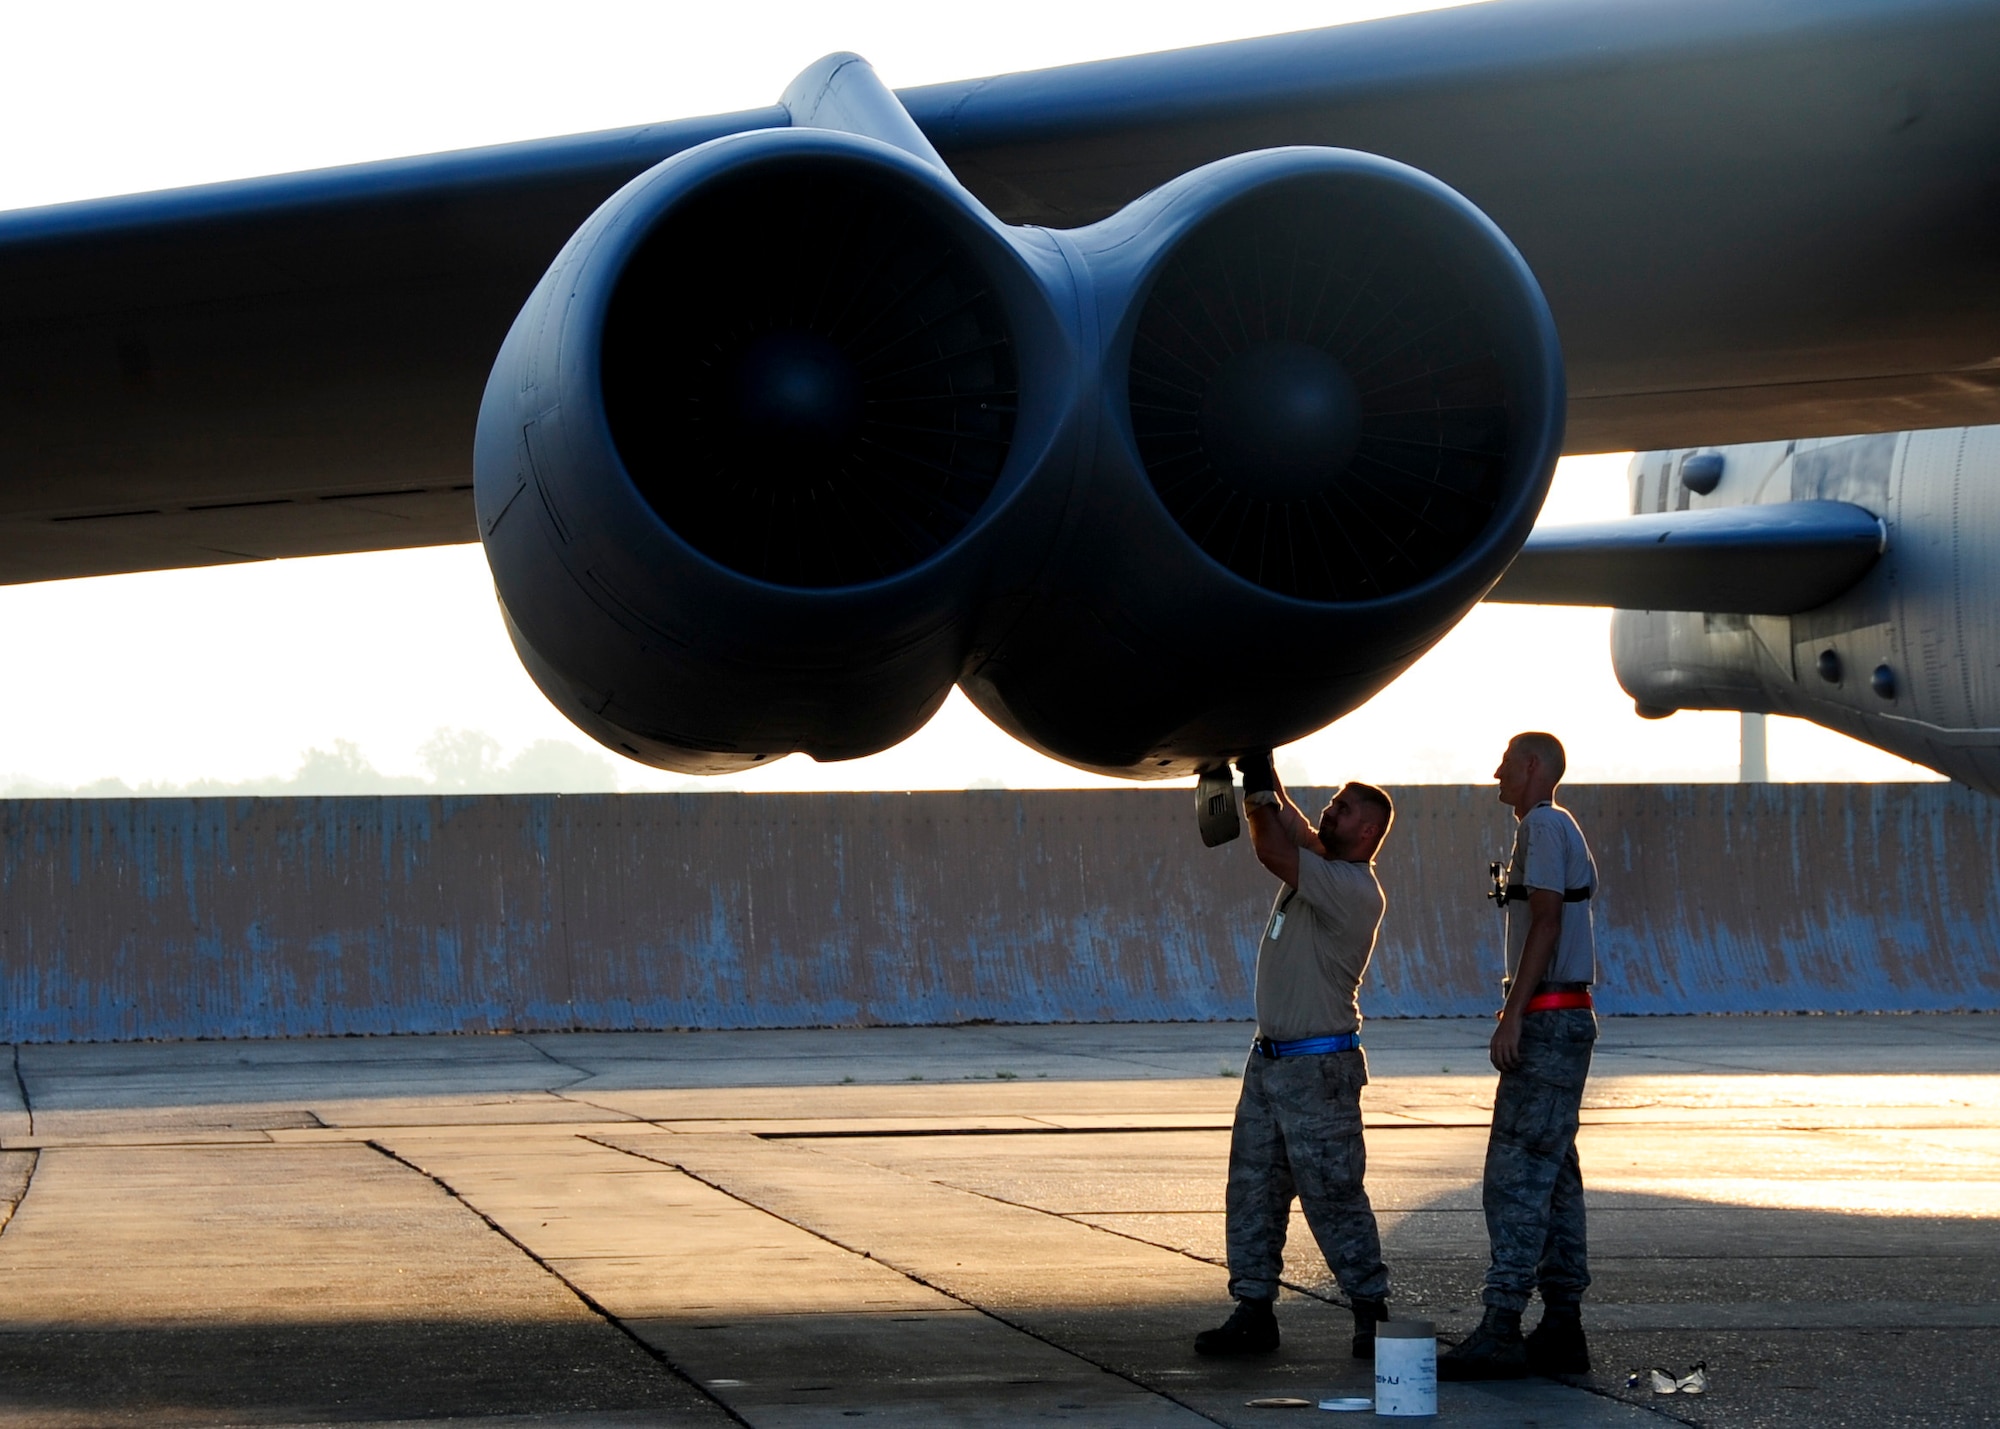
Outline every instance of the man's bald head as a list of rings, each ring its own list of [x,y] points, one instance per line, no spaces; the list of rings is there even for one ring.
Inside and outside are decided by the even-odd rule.
[[[1566,770],[1566,755],[1561,743],[1554,735],[1541,731],[1520,733],[1510,740],[1495,772],[1500,802],[1512,806],[1521,817],[1535,804],[1551,798]]]
[[[1552,734],[1540,731],[1518,733],[1510,742],[1510,748],[1517,749],[1524,755],[1538,758],[1542,772],[1554,783],[1559,783],[1566,773],[1566,753],[1560,740]]]

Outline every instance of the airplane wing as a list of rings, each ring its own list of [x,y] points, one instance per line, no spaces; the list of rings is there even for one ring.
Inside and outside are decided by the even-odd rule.
[[[2000,7],[1987,0],[1703,0],[1644,6],[1609,0],[1504,0],[1366,24],[906,91],[906,107],[964,183],[1005,220],[1067,226],[1098,218],[1180,171],[1240,150],[1301,143],[1367,149],[1432,172],[1485,208],[1524,252],[1551,300],[1569,365],[1569,450],[1612,450],[2000,420],[2000,210]],[[471,540],[470,436],[488,366],[515,313],[564,240],[608,194],[661,159],[714,136],[791,121],[778,106],[729,116],[0,215],[0,582]]]
[[[1848,589],[1876,564],[1886,545],[1885,525],[1872,513],[1851,503],[1826,499],[1639,515],[1617,521],[1538,528],[1486,600],[1502,603],[1581,605],[1624,609],[1749,614],[1792,614],[1816,608]]]
[[[471,438],[486,373],[520,305],[569,235],[624,181],[674,153],[723,134],[790,122],[777,107],[747,114],[0,214],[0,583],[224,562],[474,541]]]

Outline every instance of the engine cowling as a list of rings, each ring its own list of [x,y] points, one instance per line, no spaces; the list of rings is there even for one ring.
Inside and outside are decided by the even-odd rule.
[[[1067,538],[1036,601],[965,680],[974,702],[1018,737],[1072,764],[1129,777],[1172,777],[1297,739],[1358,706],[1433,644],[1496,581],[1530,530],[1560,450],[1565,386],[1553,324],[1534,278],[1505,236],[1468,201],[1419,171],[1373,156],[1328,149],[1281,149],[1237,156],[1192,172],[1070,239],[1089,279],[1101,339],[1092,404],[1099,441],[1073,499]]]
[[[662,163],[609,200],[568,243],[515,322],[487,384],[476,444],[476,495],[482,535],[517,650],[546,695],[599,741],[658,767],[710,774],[750,766],[799,749],[823,760],[865,755],[900,741],[930,717],[961,672],[990,589],[1023,585],[1063,496],[1048,479],[1073,420],[1074,353],[1023,246],[932,165],[867,137],[801,129],[757,132],[715,141]]]
[[[497,589],[521,659],[555,704],[601,742],[657,766],[706,774],[748,767],[798,750],[826,760],[874,753],[919,728],[955,682],[1015,736],[1071,764],[1130,777],[1171,777],[1298,738],[1359,704],[1435,641],[1498,578],[1533,523],[1560,445],[1563,382],[1552,322],[1532,277],[1505,237],[1461,196],[1405,165],[1342,150],[1292,149],[1246,154],[1191,172],[1093,227],[1066,233],[1003,226],[957,184],[861,62],[834,56],[823,111],[869,113],[894,142],[823,129],[771,130],[719,139],[662,163],[609,200],[570,241],[515,322],[489,380],[475,449],[477,510]]]

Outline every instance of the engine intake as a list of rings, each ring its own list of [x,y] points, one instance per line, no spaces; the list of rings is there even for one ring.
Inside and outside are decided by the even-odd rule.
[[[779,585],[813,588],[859,585],[898,574],[933,556],[964,531],[994,492],[1010,449],[1018,390],[1005,305],[961,234],[897,182],[868,165],[830,163],[816,155],[726,176],[675,207],[632,254],[612,296],[602,338],[604,399],[617,453],[653,512],[696,550],[734,571]]]
[[[1309,601],[1355,602],[1395,595],[1449,567],[1484,530],[1504,496],[1512,433],[1509,380],[1491,331],[1493,314],[1480,308],[1427,228],[1396,212],[1360,220],[1338,184],[1307,180],[1273,183],[1201,223],[1169,253],[1139,312],[1129,371],[1131,430],[1154,490],[1181,529],[1212,559],[1265,590]]]
[[[475,453],[477,509],[497,588],[522,662],[557,706],[600,741],[653,765],[695,773],[728,772],[800,750],[828,760],[869,754],[903,740],[934,713],[969,658],[980,614],[1000,592],[1026,584],[1063,493],[1032,479],[1064,438],[1075,364],[1047,305],[1047,286],[1002,228],[937,166],[869,137],[802,128],[729,136],[672,158],[626,186],[573,237],[517,319],[487,384]]]

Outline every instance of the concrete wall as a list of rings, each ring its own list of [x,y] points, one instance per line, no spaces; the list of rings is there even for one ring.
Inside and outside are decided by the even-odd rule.
[[[1249,1008],[1249,967],[1271,886],[1243,841],[1212,853],[1198,846],[1187,790],[1107,792],[25,801],[0,804],[0,1041],[518,1029],[1233,1018]],[[1567,793],[1600,857],[1601,1008],[1610,1012],[2000,1009],[2000,804],[1945,785],[1580,786]],[[1484,786],[1398,789],[1401,816],[1381,864],[1391,909],[1363,1003],[1371,1015],[1485,1014],[1495,1004],[1499,919],[1483,898],[1486,862],[1505,851],[1512,821]]]

